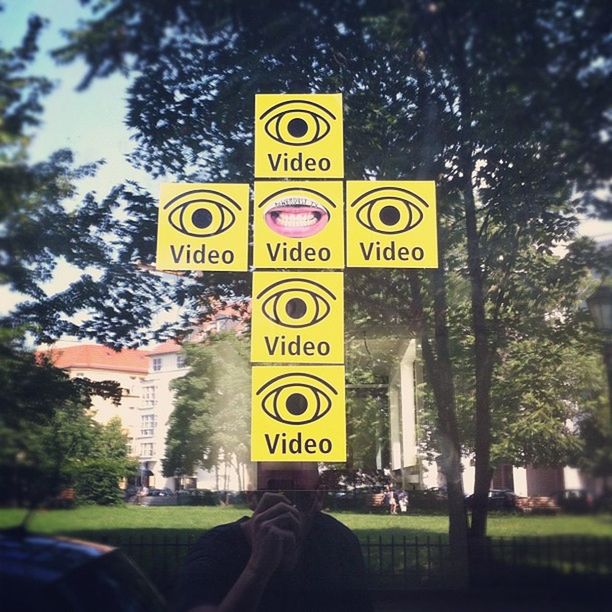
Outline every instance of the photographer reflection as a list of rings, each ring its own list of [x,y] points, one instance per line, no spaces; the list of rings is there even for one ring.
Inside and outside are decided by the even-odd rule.
[[[176,609],[180,612],[249,612],[254,611],[277,612],[334,612],[339,611],[364,612],[373,610],[366,588],[366,572],[358,540],[348,528],[334,518],[321,512],[323,492],[319,486],[319,476],[316,464],[308,463],[278,464],[269,463],[260,465],[258,490],[255,509],[252,516],[212,529],[201,537],[191,550],[182,569],[179,582]]]

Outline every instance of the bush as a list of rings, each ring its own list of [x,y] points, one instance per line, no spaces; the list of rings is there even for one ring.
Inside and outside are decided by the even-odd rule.
[[[113,505],[123,503],[122,492],[117,484],[123,476],[123,466],[118,466],[116,462],[99,460],[99,461],[86,463],[79,466],[75,469],[73,474],[77,498],[77,503],[93,503],[101,505]]]

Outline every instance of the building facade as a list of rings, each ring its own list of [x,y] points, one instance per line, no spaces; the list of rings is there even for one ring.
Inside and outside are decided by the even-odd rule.
[[[130,454],[135,457],[138,451],[134,444],[139,424],[142,396],[142,383],[148,373],[148,359],[146,350],[126,349],[118,352],[101,345],[62,341],[45,351],[51,358],[55,366],[66,370],[72,378],[81,377],[96,381],[113,380],[121,386],[122,396],[119,405],[115,405],[112,401],[95,395],[92,399],[92,410],[94,418],[104,425],[113,417],[119,417],[124,431],[129,438]]]
[[[124,432],[128,435],[131,456],[138,460],[139,469],[133,480],[136,485],[151,488],[169,488],[173,490],[180,487],[217,489],[221,488],[234,490],[238,488],[237,477],[230,472],[220,474],[198,469],[195,474],[177,474],[166,477],[163,473],[166,437],[175,403],[175,394],[171,387],[172,381],[189,373],[183,349],[177,342],[169,340],[149,350],[127,349],[116,351],[102,345],[65,341],[60,342],[42,350],[50,356],[55,366],[66,370],[71,377],[82,377],[97,381],[111,380],[117,382],[122,390],[121,402],[117,406],[109,399],[94,396],[92,410],[94,418],[105,425],[112,417],[120,417]],[[249,308],[226,307],[218,309],[189,339],[194,342],[203,341],[209,334],[228,331],[242,332]],[[249,469],[246,474],[254,473]]]

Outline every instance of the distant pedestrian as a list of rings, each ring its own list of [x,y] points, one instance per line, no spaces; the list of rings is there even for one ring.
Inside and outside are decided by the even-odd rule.
[[[385,502],[389,509],[389,513],[393,515],[397,514],[397,503],[393,489],[388,485],[387,485],[385,493]]]

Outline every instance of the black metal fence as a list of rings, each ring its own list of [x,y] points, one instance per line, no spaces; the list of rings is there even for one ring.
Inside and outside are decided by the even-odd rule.
[[[486,586],[513,585],[536,588],[540,587],[566,589],[578,588],[590,586],[597,588],[606,584],[612,589],[612,538],[577,536],[557,536],[555,537],[524,537],[489,539],[471,546],[472,564],[472,579],[474,583]]]
[[[377,589],[410,589],[441,588],[448,587],[449,561],[449,549],[448,542],[441,536],[387,538],[380,537],[367,537],[361,544],[371,587]]]
[[[555,583],[565,586],[571,583],[599,586],[612,581],[612,538],[592,537],[527,537],[523,538],[488,538],[477,545],[472,545],[471,581],[478,586],[539,587],[551,586]],[[405,590],[444,589],[449,587],[450,564],[448,543],[445,537],[379,537],[366,537],[361,543],[371,589],[377,590]],[[187,552],[196,539],[195,535],[150,535],[145,532],[141,535],[108,533],[94,539],[119,547],[138,564],[162,592],[169,593],[174,586],[178,569]]]

